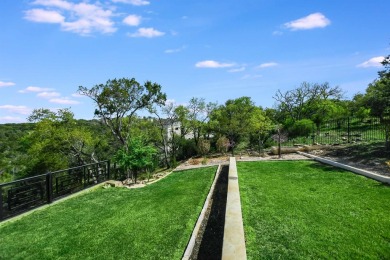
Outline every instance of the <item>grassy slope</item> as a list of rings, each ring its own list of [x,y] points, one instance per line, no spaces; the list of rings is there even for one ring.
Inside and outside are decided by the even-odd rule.
[[[238,167],[241,197],[243,206],[244,225],[247,243],[248,259],[377,259],[390,259],[390,187],[369,179],[327,166],[308,161],[298,162],[265,162],[239,163]]]
[[[197,169],[174,173],[161,181],[141,189],[100,189],[77,197],[52,206],[44,210],[38,211],[17,221],[0,225],[0,259],[180,259],[188,241],[213,179],[216,167]]]

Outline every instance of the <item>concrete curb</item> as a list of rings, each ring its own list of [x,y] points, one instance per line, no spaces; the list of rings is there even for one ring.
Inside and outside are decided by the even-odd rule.
[[[229,167],[229,176],[228,187],[227,200],[225,221],[224,234],[223,246],[222,255],[222,259],[231,260],[229,259],[236,260],[247,259],[246,252],[245,238],[243,224],[241,205],[240,198],[238,178],[237,172],[236,161],[235,157],[231,157]]]
[[[218,179],[221,168],[221,165],[219,165],[216,171],[215,175],[214,180],[210,189],[207,197],[204,204],[201,212],[196,223],[194,228],[190,239],[187,245],[186,249],[182,258],[182,260],[186,260],[190,259],[192,253],[194,248],[196,239],[199,233],[201,226],[202,223],[205,217],[205,214],[209,206],[211,198],[213,194],[216,183]]]
[[[344,169],[367,177],[381,182],[383,183],[390,184],[390,177],[383,176],[375,173],[357,168],[347,165],[336,162],[333,161],[328,159],[322,158],[317,156],[302,152],[296,152],[302,155],[306,156],[320,162],[327,164]]]

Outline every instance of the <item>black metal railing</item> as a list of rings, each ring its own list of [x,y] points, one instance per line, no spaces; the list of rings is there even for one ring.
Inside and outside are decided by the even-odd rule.
[[[384,141],[386,136],[384,119],[377,118],[373,117],[364,119],[352,117],[337,119],[324,122],[319,126],[313,126],[312,131],[300,134],[299,133],[293,138],[289,137],[289,140],[283,145],[306,144],[327,144],[331,145],[347,143],[369,142],[374,141]]]
[[[111,178],[116,179],[117,172],[114,168],[113,176],[110,176],[110,161],[104,161],[67,169],[27,178],[11,182],[0,184],[0,221],[17,215],[43,205],[48,204],[60,198],[93,186]]]

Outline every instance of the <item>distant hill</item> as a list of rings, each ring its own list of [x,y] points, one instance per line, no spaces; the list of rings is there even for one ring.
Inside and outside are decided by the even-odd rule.
[[[32,174],[26,172],[26,162],[31,159],[28,157],[28,145],[23,141],[23,137],[27,135],[30,131],[34,131],[36,123],[9,123],[5,124],[0,124],[0,183],[6,182],[26,177],[26,176]],[[95,119],[91,120],[85,120],[81,119],[76,121],[80,127],[84,127],[95,134],[93,135],[100,138],[105,138],[105,129],[99,121]]]

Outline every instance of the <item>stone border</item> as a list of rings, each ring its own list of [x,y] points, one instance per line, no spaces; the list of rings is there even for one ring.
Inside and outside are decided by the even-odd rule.
[[[344,169],[364,176],[381,182],[383,183],[390,184],[390,177],[388,177],[371,172],[340,163],[327,159],[313,155],[307,153],[301,152],[296,152],[302,155],[306,156],[320,162],[327,164]]]
[[[235,157],[231,157],[229,167],[229,176],[228,187],[227,200],[225,221],[224,234],[223,246],[222,255],[222,259],[226,259],[239,260],[247,258],[246,254],[246,250],[244,230],[243,223],[241,206],[239,188],[238,177]]]
[[[201,212],[196,223],[194,228],[190,239],[188,243],[185,251],[183,255],[182,260],[186,260],[190,259],[192,253],[195,245],[196,239],[199,233],[201,226],[202,223],[205,217],[205,214],[209,206],[210,202],[211,199],[214,192],[214,189],[220,173],[221,167],[221,165],[219,165],[216,171],[215,175],[214,180],[210,189],[207,197],[204,204]]]

